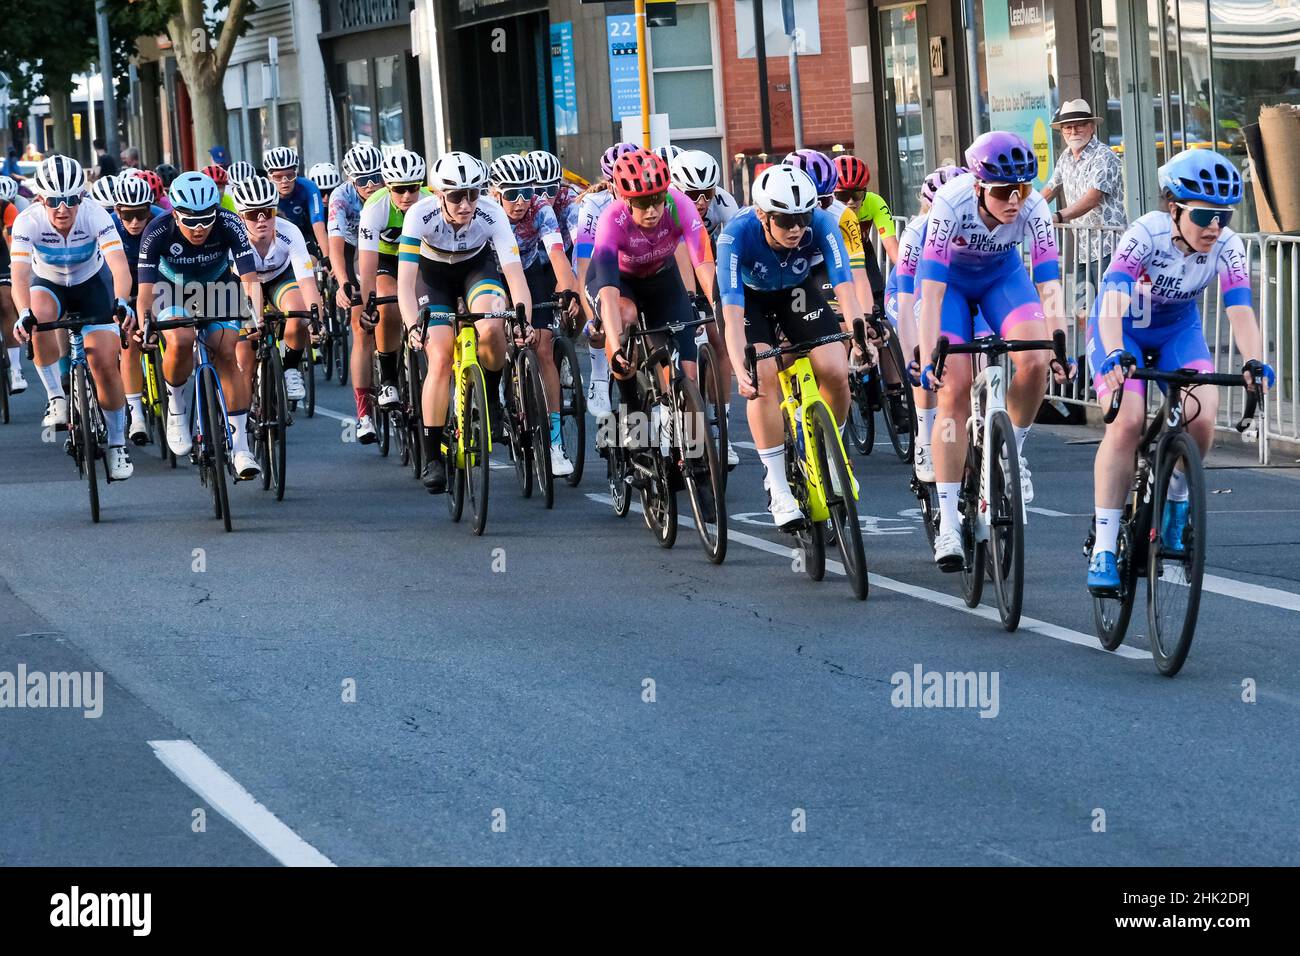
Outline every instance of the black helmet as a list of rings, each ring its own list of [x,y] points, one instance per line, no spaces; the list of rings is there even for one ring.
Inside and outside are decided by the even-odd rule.
[[[163,181],[164,187],[169,187],[172,182],[179,174],[179,170],[173,165],[165,162],[158,165],[155,169],[155,171]]]

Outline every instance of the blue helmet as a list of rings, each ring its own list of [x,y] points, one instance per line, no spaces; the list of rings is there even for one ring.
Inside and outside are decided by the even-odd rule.
[[[1201,200],[1220,206],[1234,205],[1242,201],[1243,185],[1241,174],[1228,159],[1213,150],[1192,148],[1178,153],[1157,170],[1160,188],[1179,201]]]
[[[813,181],[819,196],[829,195],[833,192],[839,178],[836,166],[826,155],[816,150],[806,148],[797,150],[787,155],[782,162],[805,172]]]
[[[980,181],[1000,183],[1027,183],[1037,179],[1038,167],[1036,154],[1024,139],[1012,132],[995,130],[981,135],[972,142],[965,154],[965,165]]]
[[[169,198],[175,208],[189,212],[198,212],[208,210],[219,205],[221,197],[219,189],[211,178],[199,172],[187,172],[177,177],[172,183],[168,192]]]

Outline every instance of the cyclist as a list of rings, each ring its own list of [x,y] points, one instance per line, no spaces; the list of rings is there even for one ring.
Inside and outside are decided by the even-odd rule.
[[[111,212],[115,206],[115,195],[116,177],[111,175],[99,177],[90,184],[88,191],[89,197],[97,203],[106,211]]]
[[[869,240],[872,229],[878,235],[889,261],[896,265],[899,258],[899,243],[895,221],[887,203],[879,194],[869,191],[870,174],[867,164],[860,158],[845,154],[836,157],[835,162],[839,176],[836,198],[855,212],[858,218],[866,253],[866,268],[873,295],[878,301],[883,293],[884,281],[874,247]]]
[[[576,319],[579,309],[575,274],[565,254],[556,215],[551,205],[536,195],[537,172],[529,157],[508,153],[494,161],[489,169],[490,195],[503,208],[514,236],[533,305],[554,299],[558,290],[572,293],[568,313]],[[559,373],[554,361],[553,342],[554,316],[547,310],[532,312],[533,343],[538,356],[548,410],[551,466],[554,476],[572,475],[573,465],[564,453],[561,430]]]
[[[170,201],[166,195],[162,179],[157,173],[146,169],[126,170],[120,175],[124,176],[133,175],[145,180],[149,184],[153,197],[153,203],[165,211],[171,211],[172,207]]]
[[[112,480],[126,480],[134,471],[125,445],[126,405],[119,365],[120,329],[112,314],[118,309],[125,313],[124,328],[132,330],[135,314],[126,298],[130,295],[131,273],[110,215],[94,202],[85,202],[85,174],[80,164],[70,157],[56,155],[43,160],[33,178],[39,200],[18,215],[12,227],[12,298],[20,317],[13,331],[21,343],[32,337],[28,329],[30,322],[54,322],[73,311],[95,322],[82,328],[86,355],[107,430],[107,473]],[[59,359],[64,349],[59,332],[36,332],[34,346],[37,369],[50,397],[43,426],[67,427],[68,406],[60,376]]]
[[[1013,132],[995,131],[978,136],[965,153],[966,165],[972,172],[951,179],[936,192],[928,219],[918,275],[921,289],[921,351],[923,359],[932,354],[940,334],[959,344],[973,339],[973,312],[978,306],[993,329],[1007,340],[1039,340],[1064,326],[1062,290],[1057,248],[1049,209],[1031,185],[1037,174],[1037,158],[1028,144]],[[932,447],[941,514],[940,531],[935,540],[935,562],[945,571],[961,570],[962,559],[957,500],[966,449],[966,421],[970,411],[969,394],[973,366],[968,356],[951,356],[941,380],[935,377],[933,366],[927,363],[921,375],[924,386],[938,389],[939,416],[955,424],[954,439]],[[1020,479],[1024,503],[1033,501],[1031,474],[1022,449],[1046,389],[1048,358],[1043,351],[1017,352],[1014,374],[1007,390],[1007,404],[1020,452]],[[1021,242],[1031,240],[1032,282],[1022,259]],[[1051,360],[1056,380],[1063,381],[1072,373]]]
[[[835,217],[818,207],[816,186],[806,172],[781,163],[765,169],[755,180],[751,192],[755,204],[730,221],[719,239],[720,291],[732,364],[743,370],[745,345],[751,344],[761,351],[777,344],[781,333],[794,344],[837,333],[840,326],[823,297],[822,283],[811,275],[813,254],[820,251],[844,320],[851,323],[862,316],[848,264],[848,254]],[[779,387],[773,362],[760,363],[757,382],[739,374],[739,393],[746,398],[749,424],[765,474],[764,485],[770,495],[769,510],[778,529],[791,529],[804,519],[787,481]],[[837,342],[815,347],[810,354],[820,390],[842,429],[849,409],[848,356]]]
[[[684,283],[688,264],[706,299],[713,301],[716,270],[706,233],[693,202],[671,185],[668,164],[657,154],[641,150],[624,155],[613,164],[612,179],[617,199],[603,211],[597,226],[586,290],[604,327],[606,352],[624,404],[631,409],[639,408],[635,371],[620,344],[622,330],[644,313],[649,327],[695,321],[695,312]],[[694,329],[684,329],[673,336],[684,373],[694,378],[697,351]]]
[[[585,290],[598,221],[604,210],[615,198],[611,180],[614,163],[623,155],[637,151],[639,147],[629,142],[620,142],[606,149],[600,160],[602,178],[583,192],[579,201],[578,224],[573,252],[575,269],[580,289]],[[609,369],[604,347],[604,334],[594,319],[591,303],[583,296],[583,307],[589,318],[583,333],[587,337],[591,364],[587,400],[587,408],[597,420],[610,413],[608,377]]]
[[[132,278],[131,299],[135,299],[137,291],[138,258],[140,241],[149,221],[163,213],[162,209],[153,203],[152,188],[144,178],[136,176],[122,176],[118,178],[112,219],[123,247]],[[134,445],[144,445],[148,440],[142,396],[144,383],[139,341],[132,335],[121,355],[121,373],[126,391],[126,399],[130,408],[129,437]]]
[[[229,174],[223,166],[216,164],[211,164],[204,167],[201,172],[211,178],[217,186],[221,196],[220,206],[232,212],[237,212],[233,198],[229,195],[228,186],[230,182]]]
[[[311,179],[297,175],[300,160],[297,150],[290,147],[275,147],[263,153],[263,164],[267,177],[275,185],[280,197],[278,217],[288,220],[298,227],[307,240],[308,248],[314,256],[320,256],[323,249],[328,249],[325,214],[325,209],[319,188]]]
[[[672,164],[684,151],[681,147],[670,144],[665,146],[655,147],[652,151],[663,160],[666,166],[670,169]]]
[[[313,165],[308,172],[308,178],[318,187],[324,206],[328,209],[330,197],[333,191],[341,185],[341,179],[338,169],[332,162],[321,162]]]
[[[21,350],[18,346],[13,327],[16,316],[9,287],[11,270],[9,247],[12,226],[21,209],[18,204],[18,182],[8,176],[0,176],[0,329],[9,362],[9,389],[12,394],[18,394],[26,390],[28,384],[21,370]]]
[[[243,180],[259,174],[256,168],[251,162],[243,161],[238,161],[231,164],[227,170],[227,174],[228,184],[232,186],[237,183]]]
[[[364,203],[382,186],[382,155],[377,147],[367,144],[356,144],[349,149],[343,160],[343,171],[348,180],[332,192],[328,206],[329,261],[337,285],[336,304],[350,315],[354,343],[367,339],[370,334],[360,325],[360,306],[353,307],[348,296],[348,285],[355,291],[359,289],[357,269],[358,227]],[[354,392],[357,411],[357,436],[359,443],[373,444],[377,439],[369,405],[370,397],[369,387],[355,387]],[[352,377],[355,383],[370,380],[370,352],[354,346],[350,358]]]
[[[359,220],[357,269],[363,303],[373,290],[380,296],[391,296],[398,293],[398,253],[406,215],[417,202],[432,194],[425,186],[426,164],[421,156],[408,150],[398,150],[384,157],[380,168],[385,187],[376,191],[366,200]],[[352,367],[359,411],[363,400],[361,393],[371,386],[371,355],[377,348],[379,359],[378,407],[381,412],[398,406],[402,400],[397,388],[399,354],[402,346],[401,329],[402,314],[394,304],[379,306],[377,325],[373,316],[360,328],[365,332],[354,337]],[[358,361],[358,350],[364,359]],[[454,248],[454,240],[447,242]]]
[[[833,196],[839,180],[837,167],[824,153],[810,149],[801,149],[787,155],[783,162],[808,174],[818,191],[818,205],[832,215],[838,224],[848,253],[850,270],[859,302],[864,311],[870,312],[876,300],[866,268],[866,256],[862,234],[854,211]],[[826,282],[824,262],[818,251],[812,261],[814,271],[823,282],[823,290],[830,291]]]
[[[550,204],[558,223],[565,256],[571,256],[577,230],[579,189],[564,180],[564,171],[558,158],[546,150],[533,150],[526,155],[536,171],[537,177],[536,191],[539,199]]]
[[[240,371],[236,356],[243,302],[231,271],[231,259],[256,323],[262,312],[262,291],[257,278],[255,257],[239,216],[221,208],[219,190],[210,178],[194,171],[178,176],[169,191],[174,210],[149,222],[140,243],[137,303],[141,315],[155,314],[162,320],[184,316],[193,303],[193,287],[202,288],[203,317],[218,320],[197,330],[186,328],[171,329],[162,333],[166,343],[162,368],[170,406],[165,430],[170,448],[177,457],[190,453],[193,438],[189,428],[189,389],[185,386],[194,368],[196,335],[201,335],[219,375],[230,427],[235,471],[242,480],[259,476],[260,468],[248,450],[247,417],[250,396],[247,380]]]
[[[170,189],[171,185],[180,173],[176,166],[168,162],[164,162],[155,167],[154,172],[159,178],[162,187],[155,187],[155,192],[163,192]]]
[[[314,265],[301,232],[292,222],[277,217],[278,193],[271,181],[262,177],[252,177],[236,184],[231,190],[253,252],[254,263],[264,302],[281,312],[306,310],[314,306],[320,312],[321,302],[315,280]],[[310,344],[309,321],[299,318],[289,318],[285,324],[283,365],[286,397],[292,402],[305,399],[306,391],[300,368],[304,351]],[[251,361],[248,370],[251,385]]]
[[[1235,343],[1246,361],[1241,372],[1247,385],[1260,380],[1266,389],[1275,383],[1274,369],[1262,363],[1262,339],[1251,301],[1249,264],[1241,238],[1228,226],[1244,192],[1240,173],[1227,158],[1209,149],[1189,149],[1173,155],[1157,174],[1167,209],[1146,214],[1133,222],[1116,245],[1116,254],[1103,279],[1088,325],[1088,356],[1098,397],[1104,408],[1116,388],[1136,393],[1107,427],[1094,464],[1096,537],[1086,580],[1091,592],[1103,596],[1117,594],[1120,585],[1115,555],[1123,504],[1133,480],[1135,452],[1145,425],[1144,381],[1127,380],[1122,360],[1130,355],[1139,367],[1145,365],[1144,352],[1157,352],[1156,369],[1213,371],[1214,365],[1204,334],[1198,302],[1203,291],[1217,279]],[[1185,424],[1204,456],[1211,449],[1218,406],[1218,390],[1211,385],[1190,389],[1188,406],[1196,411]],[[1181,548],[1188,509],[1188,488],[1182,471],[1174,471],[1162,520],[1162,540],[1166,547]]]
[[[460,297],[470,312],[504,311],[510,300],[531,312],[531,296],[505,210],[483,194],[489,174],[480,159],[456,150],[443,155],[432,168],[433,195],[420,199],[411,209],[402,230],[397,284],[402,318],[413,348],[424,348],[429,364],[422,397],[424,469],[422,480],[432,494],[446,490],[446,474],[441,442],[447,411],[454,339],[450,322],[445,318],[432,322],[422,342],[416,330],[422,305],[439,312],[453,312]],[[500,385],[505,358],[504,325],[500,320],[478,320],[478,357],[483,366],[490,428],[496,434],[501,420]]]

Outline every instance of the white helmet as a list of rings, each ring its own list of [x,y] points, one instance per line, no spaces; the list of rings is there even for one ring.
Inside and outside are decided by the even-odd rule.
[[[657,154],[670,168],[674,160],[685,151],[680,147],[672,144],[654,148],[653,152]]]
[[[263,155],[263,166],[267,171],[291,168],[299,166],[299,156],[297,150],[291,147],[285,147],[281,146],[265,151]]]
[[[707,153],[699,150],[693,150],[682,152],[671,164],[671,174],[674,185],[683,190],[706,190],[718,188],[721,178],[721,173],[717,161]]]
[[[116,203],[116,177],[109,175],[98,177],[89,188],[89,195],[105,209],[112,209]]]
[[[84,170],[78,161],[70,157],[62,155],[54,155],[44,160],[39,166],[34,176],[37,191],[43,196],[48,197],[80,196],[84,192],[86,184]]]
[[[17,181],[7,176],[0,175],[0,201],[11,201],[15,199],[18,193],[18,185]]]
[[[232,185],[245,179],[258,175],[256,168],[252,163],[245,161],[238,161],[230,165],[227,170],[227,174],[228,184]]]
[[[276,206],[279,200],[278,191],[270,180],[261,176],[255,176],[239,181],[230,188],[231,195],[239,211]]]
[[[345,155],[342,166],[344,174],[351,178],[355,178],[362,175],[373,174],[380,171],[383,159],[382,154],[378,148],[369,144],[358,143],[352,146]]]
[[[426,166],[424,159],[417,153],[404,149],[399,149],[384,157],[381,166],[382,178],[386,184],[425,182]]]
[[[817,190],[811,178],[801,170],[785,164],[780,164],[767,167],[754,181],[751,192],[755,207],[767,212],[802,213],[812,211],[817,201]]]
[[[321,191],[333,190],[340,185],[341,179],[337,169],[332,163],[324,162],[315,164],[311,167],[308,173],[308,178],[312,180]]]
[[[432,172],[432,185],[440,191],[475,188],[482,188],[488,180],[488,172],[486,166],[476,157],[461,151],[453,151],[443,155],[435,162]]]
[[[491,165],[489,172],[492,185],[499,188],[508,187],[524,187],[537,183],[540,179],[530,155],[508,154],[497,158]]]
[[[147,180],[140,177],[124,175],[117,177],[115,193],[115,204],[128,207],[152,205],[154,197],[152,188]]]
[[[533,150],[527,154],[527,158],[532,164],[536,172],[536,183],[543,185],[548,185],[560,182],[563,177],[563,170],[559,159],[553,154],[544,150]]]

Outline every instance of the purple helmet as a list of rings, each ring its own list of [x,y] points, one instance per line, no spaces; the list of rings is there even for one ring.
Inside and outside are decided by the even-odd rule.
[[[629,142],[619,142],[607,149],[603,154],[600,161],[601,170],[605,179],[611,179],[614,164],[621,156],[635,151],[639,148],[636,144]]]
[[[932,203],[937,190],[951,179],[969,172],[968,168],[952,165],[939,167],[926,176],[920,191],[920,196],[926,203]]]
[[[791,153],[784,158],[783,163],[804,171],[813,182],[820,197],[833,192],[838,181],[838,171],[834,163],[824,154],[816,150],[804,148]]]
[[[1019,183],[1030,183],[1037,177],[1038,169],[1037,157],[1031,147],[1019,135],[1006,131],[993,131],[981,135],[970,145],[965,154],[966,164],[979,180],[988,182]]]

